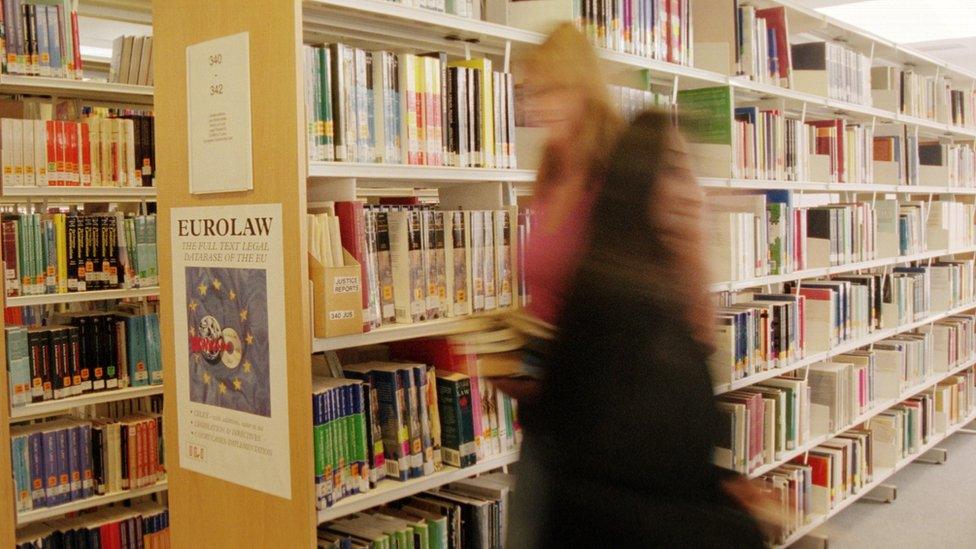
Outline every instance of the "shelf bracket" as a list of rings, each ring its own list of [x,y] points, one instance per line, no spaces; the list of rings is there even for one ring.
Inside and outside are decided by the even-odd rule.
[[[675,108],[677,104],[677,99],[679,84],[679,75],[674,75],[672,80],[671,101],[672,108]]]
[[[809,533],[798,540],[791,547],[798,549],[828,549],[829,545],[829,540],[827,536],[813,533]]]
[[[511,44],[511,40],[505,40],[504,61],[504,73],[510,73]],[[467,50],[466,55],[467,57]]]
[[[465,60],[471,60],[471,52],[470,43],[466,42],[464,44],[464,52]]]
[[[882,484],[880,485],[863,496],[864,501],[865,500],[887,503],[893,503],[897,497],[897,487],[892,484]]]
[[[944,448],[932,448],[924,454],[915,459],[914,461],[919,463],[934,464],[944,464],[948,459],[948,450]]]

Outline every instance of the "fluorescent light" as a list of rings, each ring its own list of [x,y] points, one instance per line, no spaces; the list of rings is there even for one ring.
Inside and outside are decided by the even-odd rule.
[[[976,36],[976,0],[869,0],[855,3],[819,8],[818,11],[897,43],[907,43],[947,39],[955,39]]]

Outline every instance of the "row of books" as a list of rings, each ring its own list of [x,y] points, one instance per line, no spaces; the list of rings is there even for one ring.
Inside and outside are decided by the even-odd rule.
[[[509,4],[508,18],[512,25],[520,26],[525,18],[572,19],[594,46],[683,65],[693,65],[693,36],[691,6],[690,0],[630,0],[597,2],[590,0],[563,0],[557,3],[543,0],[520,0]]]
[[[723,296],[716,317],[716,350],[711,357],[712,376],[719,384],[737,381],[770,369],[789,365],[809,355],[827,351],[844,342],[860,340],[879,330],[897,327],[924,319],[932,311],[945,311],[971,302],[973,298],[973,260],[957,260],[916,267],[899,267],[887,272],[873,272],[835,276],[829,280],[809,280],[786,283],[782,292],[746,291]]]
[[[77,6],[77,0],[56,0],[52,2],[38,3],[25,0],[8,0],[3,3],[2,23],[3,27],[3,67],[5,73],[81,79],[83,75]]]
[[[152,50],[153,36],[135,36],[127,35],[118,37],[113,40],[108,82],[149,86],[153,85],[152,66]]]
[[[102,508],[95,512],[29,524],[17,531],[15,549],[70,549],[79,547],[113,549],[164,549],[170,547],[169,530],[169,513],[166,506],[150,501],[142,501],[129,506],[120,505]]]
[[[491,59],[484,58],[448,61],[444,52],[419,55],[381,51],[370,52],[338,43],[320,47],[305,46],[305,100],[309,156],[312,161],[339,161],[463,167],[515,168],[514,82],[511,74],[493,70]]]
[[[452,482],[442,487],[320,525],[317,530],[317,548],[322,549],[340,549],[350,547],[405,547],[437,549],[460,549],[476,547],[488,549],[499,549],[503,547],[508,523],[509,500],[514,490],[515,477],[498,472]]]
[[[793,77],[793,87],[799,90],[838,100],[865,106],[872,106],[872,58],[839,43],[827,42],[811,42],[800,44],[790,46]]]
[[[31,186],[68,186],[131,187],[152,186],[154,158],[153,145],[153,117],[144,115],[103,116],[100,111],[94,111],[81,121],[0,119],[0,144],[3,167],[3,185],[12,187]]]
[[[158,286],[158,269],[156,253],[156,219],[155,214],[128,216],[119,211],[102,214],[52,213],[48,214],[11,213],[2,215],[2,246],[6,296],[49,294]]]
[[[786,15],[783,7],[775,7],[764,9],[758,9],[753,6],[743,4],[736,7],[736,38],[737,42],[735,50],[736,73],[757,82],[787,87],[790,86],[790,50]]]
[[[976,91],[969,88],[954,88],[950,76],[925,74],[916,70],[890,66],[880,66],[872,68],[872,90],[876,107],[934,121],[967,127],[976,127]]]
[[[34,403],[58,400],[100,391],[162,384],[162,370],[158,314],[154,312],[142,314],[130,311],[118,310],[110,313],[94,312],[65,313],[57,315],[58,323],[43,327],[6,326],[7,364],[11,406],[15,408]]]
[[[161,418],[159,414],[140,413],[115,419],[109,418],[79,419],[65,416],[40,423],[12,426],[11,431],[11,446],[16,508],[18,512],[55,506],[104,494],[150,486],[164,477]]]
[[[508,210],[465,210],[443,211],[423,206],[367,206],[360,201],[327,204],[324,213],[309,214],[310,254],[326,267],[343,265],[343,248],[360,264],[363,283],[364,328],[368,329],[391,323],[409,323],[511,307],[515,304],[517,278],[514,269],[512,213]]]
[[[802,446],[813,438],[846,429],[880,402],[897,398],[906,391],[939,374],[943,375],[971,360],[975,353],[973,329],[976,318],[972,315],[960,315],[912,333],[898,335],[867,347],[833,357],[828,361],[811,365],[805,377],[780,376],[718,397],[718,405],[724,419],[723,439],[716,454],[717,464],[744,473],[750,473],[765,465],[781,460],[786,453]],[[948,408],[937,410],[948,415]]]
[[[672,104],[671,95],[664,93],[660,93],[650,90],[644,90],[623,86],[610,85],[609,89],[611,102],[624,119],[631,120],[644,111],[655,109],[670,109]],[[520,96],[516,87],[516,97]],[[516,121],[521,117],[517,116]]]
[[[906,400],[812,449],[807,453],[761,476],[763,486],[770,496],[781,502],[784,513],[769,541],[781,543],[816,515],[824,515],[846,500],[859,497],[878,475],[890,471],[904,460],[918,453],[924,445],[939,436],[968,416],[976,406],[976,373],[970,368],[938,383],[932,393],[921,393]]]
[[[976,229],[972,221],[976,208],[967,203],[948,201],[907,201],[858,195],[859,202],[819,205],[795,206],[799,199],[787,192],[773,191],[763,194],[714,195],[710,202],[708,255],[714,276],[719,280],[738,280],[848,264],[920,253],[930,250],[959,249],[976,244]],[[808,199],[807,203],[816,204],[816,200]]]
[[[842,118],[814,120],[805,119],[802,114],[764,103],[733,108],[732,88],[719,86],[680,90],[677,95],[676,107],[680,124],[693,145],[692,150],[699,158],[698,175],[710,177],[790,180],[805,181],[965,187],[976,187],[976,151],[971,143],[940,139],[920,138],[911,126],[896,123],[862,124]]]
[[[439,370],[421,363],[374,361],[343,366],[346,378],[316,377],[313,384],[314,446],[318,508],[327,508],[349,495],[366,492],[384,478],[403,481],[432,474],[446,466],[466,467],[516,449],[517,429],[514,402],[484,379],[453,371]]]

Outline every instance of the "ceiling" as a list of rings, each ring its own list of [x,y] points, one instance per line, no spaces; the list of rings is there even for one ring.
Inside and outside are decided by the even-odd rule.
[[[797,4],[814,9],[892,41],[908,45],[929,55],[976,72],[976,0],[794,0]]]

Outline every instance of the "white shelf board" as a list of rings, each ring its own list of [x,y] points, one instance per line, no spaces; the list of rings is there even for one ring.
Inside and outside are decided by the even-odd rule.
[[[970,246],[952,250],[938,250],[902,256],[872,260],[822,268],[809,269],[778,275],[772,275],[735,281],[726,281],[710,284],[711,292],[734,291],[751,287],[782,283],[782,282],[833,275],[847,273],[859,270],[895,265],[915,261],[922,261],[950,255],[976,252],[976,246]]]
[[[368,492],[348,497],[337,502],[331,507],[318,511],[318,520],[319,524],[357,512],[439,487],[449,483],[512,464],[518,460],[518,451],[501,455],[462,469],[446,466],[443,470],[424,477],[404,481],[384,480]]]
[[[899,185],[880,183],[859,184],[855,183],[838,183],[757,179],[718,178],[713,177],[698,177],[701,186],[707,189],[750,189],[773,190],[791,190],[813,192],[825,192],[838,193],[842,192],[914,194],[933,194],[976,195],[976,188],[970,187]]]
[[[816,436],[806,443],[795,449],[786,452],[777,459],[756,469],[747,475],[751,478],[756,478],[788,462],[796,457],[845,432],[867,421],[895,405],[934,386],[940,382],[969,368],[976,365],[976,359],[970,358],[962,364],[955,367],[946,372],[940,372],[932,374],[925,380],[905,390],[897,397],[878,402],[855,418],[851,423],[831,433]]]
[[[808,522],[787,538],[783,544],[777,544],[772,547],[788,547],[798,541],[854,503],[880,485],[897,472],[908,465],[976,419],[976,408],[970,414],[955,424],[949,427],[945,433],[933,435],[918,451],[900,460],[894,467],[875,471],[871,482],[862,487],[858,493],[850,495],[832,508],[825,515],[817,514],[812,516]]]
[[[12,408],[10,414],[10,421],[20,421],[57,415],[77,407],[81,407],[103,403],[162,394],[163,390],[162,385],[131,387],[122,389],[108,390],[56,400],[25,405],[25,406]]]
[[[378,328],[368,332],[328,338],[314,338],[312,344],[312,352],[320,352],[424,337],[441,336],[466,331],[480,326],[483,321],[482,316],[472,316],[445,318],[409,324],[394,324]]]
[[[29,187],[8,187],[0,189],[0,202],[8,203],[38,202],[45,201],[73,203],[98,202],[131,202],[156,201],[157,189],[153,187],[61,187],[57,186]]]
[[[150,287],[146,288],[91,291],[56,294],[29,295],[25,296],[7,297],[4,306],[11,307],[21,307],[25,306],[83,302],[129,298],[136,298],[156,296],[159,294],[159,287]]]
[[[76,97],[95,100],[111,101],[152,105],[153,99],[153,87],[83,80],[79,80],[34,76],[3,74],[0,78],[0,93],[46,95],[58,97]]]
[[[152,485],[135,489],[116,492],[84,499],[53,507],[41,508],[17,514],[17,525],[22,526],[26,524],[43,520],[60,517],[67,513],[75,512],[125,500],[161,492],[167,489],[167,481],[163,480]]]
[[[976,307],[976,301],[952,308],[947,311],[933,314],[922,319],[893,328],[887,328],[873,332],[862,338],[843,342],[827,351],[805,357],[787,365],[757,373],[735,381],[714,386],[713,393],[717,395],[722,394],[752,385],[796,370],[804,367],[856,349],[870,345],[898,334],[907,332],[954,315],[963,313]]]
[[[406,182],[430,183],[435,182],[445,183],[460,182],[534,182],[536,173],[534,170],[506,169],[468,168],[408,165],[335,162],[310,162],[308,172],[309,178],[332,179],[344,179],[353,178],[360,181],[401,183]]]

